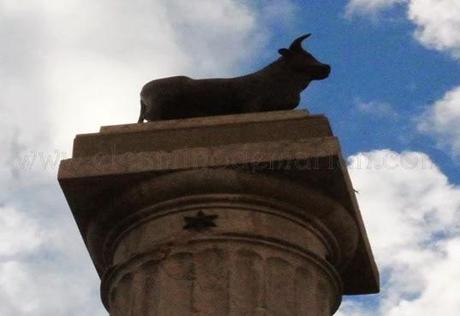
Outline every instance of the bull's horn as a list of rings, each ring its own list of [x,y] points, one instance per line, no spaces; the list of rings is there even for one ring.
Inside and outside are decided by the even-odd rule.
[[[310,33],[301,36],[293,41],[289,48],[292,51],[302,51],[303,49],[301,45],[302,41],[311,36],[311,34]]]

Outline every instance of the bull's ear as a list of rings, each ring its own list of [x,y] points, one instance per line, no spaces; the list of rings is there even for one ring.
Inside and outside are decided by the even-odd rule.
[[[288,57],[292,56],[293,53],[288,49],[284,48],[282,48],[278,50],[279,54],[283,56],[284,57],[288,58]]]

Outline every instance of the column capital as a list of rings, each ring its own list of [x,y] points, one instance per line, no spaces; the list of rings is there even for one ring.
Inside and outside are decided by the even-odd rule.
[[[247,272],[256,269],[259,277],[269,283],[276,279],[267,272],[276,267],[295,283],[295,278],[306,281],[297,289],[305,289],[309,273],[320,276],[316,284],[327,288],[326,303],[332,312],[337,308],[342,294],[362,294],[379,292],[379,278],[353,189],[341,155],[338,141],[324,116],[310,116],[300,110],[259,113],[102,127],[99,133],[79,135],[75,139],[73,157],[61,162],[58,178],[98,273],[103,278],[102,295],[107,307],[121,303],[116,293],[123,287],[143,288],[136,278],[158,278],[154,281],[196,298],[196,283],[184,283],[183,288],[166,280],[159,271],[171,265],[196,281],[204,260],[214,260],[230,285],[238,281],[232,275],[234,267],[243,264]],[[256,304],[259,308],[268,304],[266,296]],[[256,288],[265,293],[270,286],[265,283]],[[228,311],[249,304],[243,300],[240,306],[228,306]],[[287,315],[294,315],[306,308],[296,304],[297,311]],[[168,311],[168,307],[156,306],[157,310]],[[234,288],[247,286],[244,282]],[[205,275],[200,282],[208,282]],[[296,293],[294,288],[289,288],[290,293]]]

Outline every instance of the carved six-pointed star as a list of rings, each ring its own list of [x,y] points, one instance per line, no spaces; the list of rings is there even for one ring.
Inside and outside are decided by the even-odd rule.
[[[200,210],[196,215],[192,217],[190,216],[184,216],[185,224],[183,228],[186,230],[193,230],[200,231],[205,230],[211,227],[216,227],[216,224],[214,222],[218,217],[218,215],[213,215],[215,214],[208,215],[204,213]]]

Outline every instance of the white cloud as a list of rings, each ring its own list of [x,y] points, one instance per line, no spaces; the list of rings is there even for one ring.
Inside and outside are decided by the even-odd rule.
[[[379,150],[355,155],[349,158],[349,169],[354,186],[359,192],[358,197],[364,220],[375,256],[383,278],[382,292],[379,296],[378,306],[369,306],[351,301],[346,301],[339,315],[370,315],[395,316],[435,315],[456,316],[460,309],[456,295],[451,294],[459,292],[460,276],[457,268],[459,264],[460,230],[460,187],[450,184],[447,178],[434,164],[426,154],[415,152],[407,152],[399,153],[387,150]]]
[[[395,119],[397,119],[399,115],[393,108],[390,103],[383,101],[374,100],[370,101],[364,101],[358,98],[355,101],[355,105],[357,110],[365,114],[366,114],[378,117],[385,117]]]
[[[40,231],[39,226],[24,214],[9,206],[0,207],[0,258],[7,258],[18,255],[27,255],[41,245],[41,240],[40,236],[43,232]]]
[[[66,207],[57,187],[52,184],[41,184],[30,187],[25,187],[10,195],[0,211],[0,315],[13,315],[22,316],[35,315],[39,316],[56,315],[107,315],[97,299],[98,295],[98,279],[85,252],[83,244],[80,239],[75,225],[69,211],[65,211]],[[27,196],[32,199],[16,198],[15,194]]]
[[[346,300],[342,301],[341,305],[339,309],[334,315],[335,316],[369,316],[368,311],[365,310],[358,302]]]
[[[256,7],[248,2],[236,0],[207,0],[193,1],[179,0],[135,1],[111,0],[93,1],[85,0],[35,1],[0,0],[0,80],[2,87],[0,98],[0,124],[3,128],[0,137],[0,264],[0,315],[5,316],[56,316],[107,315],[99,300],[99,281],[55,178],[59,160],[69,155],[74,135],[83,132],[96,132],[101,125],[136,122],[139,110],[138,95],[143,82],[159,77],[180,74],[195,76],[224,76],[236,73],[242,64],[258,55],[269,37],[271,24],[286,28],[293,17],[293,6],[289,0],[283,0],[284,9],[280,11],[274,10],[276,1],[267,1],[266,6]]]
[[[51,93],[51,107],[52,122],[60,133],[54,137],[61,149],[64,144],[68,144],[76,132],[96,131],[100,125],[136,122],[139,110],[139,91],[144,83],[154,78],[182,74],[198,76],[213,75],[226,75],[245,58],[262,46],[265,36],[257,33],[258,14],[242,2],[230,0],[219,1],[203,0],[197,3],[183,0],[142,2],[134,4],[123,1],[107,1],[80,2],[71,10],[49,15],[47,24],[52,50],[46,59],[49,76],[47,87]]]
[[[460,59],[460,2],[457,0],[411,0],[409,4],[408,13],[409,18],[417,27],[415,34],[416,38],[425,46],[431,48],[441,51],[445,51],[451,53],[453,57]]]
[[[460,32],[457,31],[460,29],[460,2],[457,0],[349,0],[346,9],[346,16],[350,17],[356,15],[375,17],[379,12],[392,7],[398,4],[407,4],[407,18],[414,23],[416,27],[414,35],[419,42],[426,47],[450,53],[455,59],[460,59]]]
[[[406,2],[408,0],[349,0],[349,1],[346,7],[346,16],[351,17],[355,15],[368,15],[375,16],[379,12],[383,10],[388,9],[397,4]]]
[[[460,291],[460,268],[460,238],[458,237],[444,242],[440,242],[437,250],[439,257],[434,260],[424,262],[424,267],[423,271],[425,278],[425,286],[423,291],[418,297],[411,301],[404,300],[388,309],[387,316],[408,316],[431,315],[439,315],[454,316],[459,314],[460,308],[460,302],[457,295]]]
[[[419,118],[418,127],[419,130],[425,133],[431,134],[438,141],[439,145],[449,150],[456,159],[460,158],[460,90],[460,86],[449,91],[438,101],[433,104],[426,113],[425,113]]]

